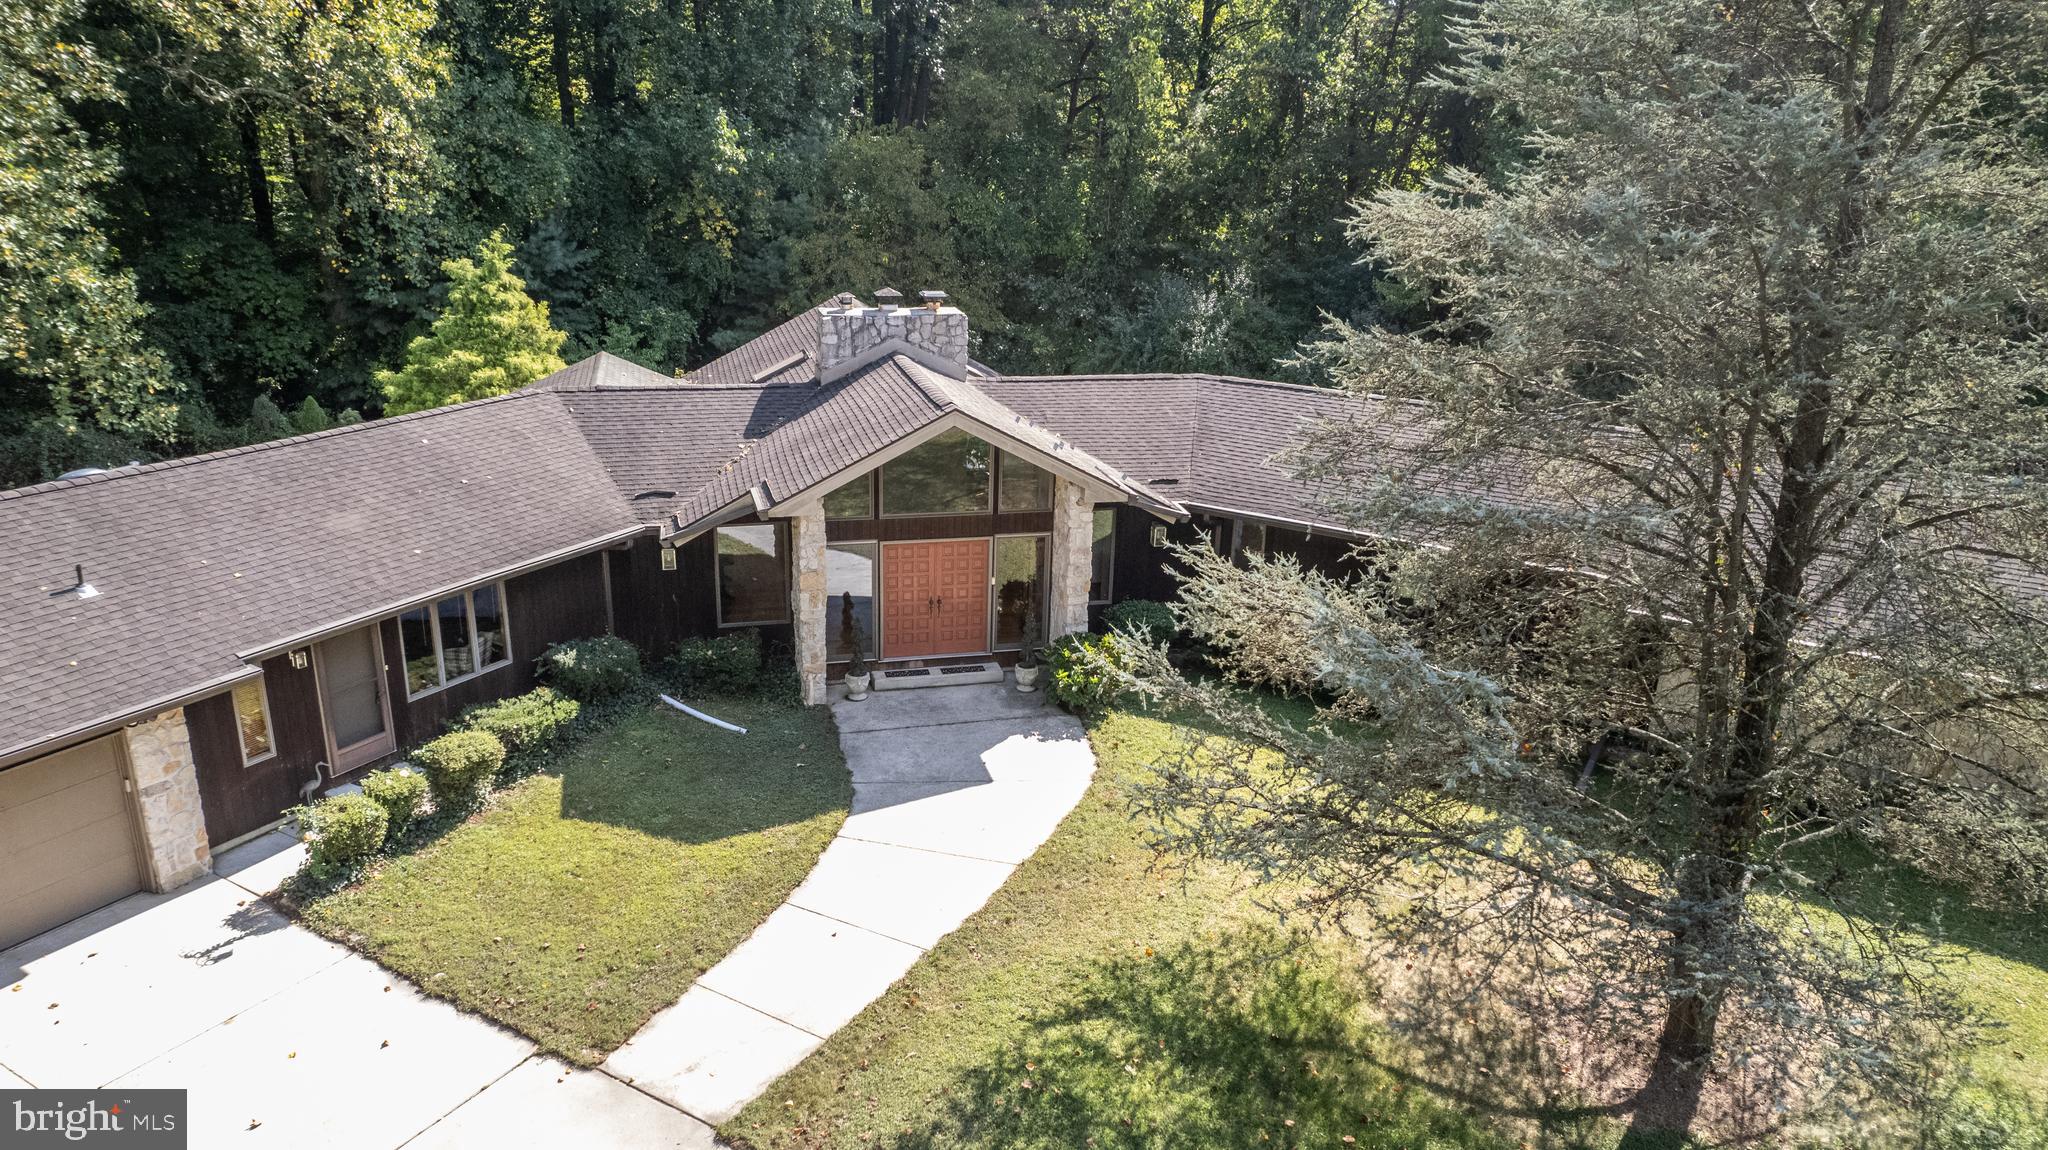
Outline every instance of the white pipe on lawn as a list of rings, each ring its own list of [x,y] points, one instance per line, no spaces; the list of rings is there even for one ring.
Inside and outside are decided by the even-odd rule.
[[[715,726],[742,734],[747,733],[747,729],[697,710],[665,694],[661,694],[660,698],[668,704],[685,713]]]

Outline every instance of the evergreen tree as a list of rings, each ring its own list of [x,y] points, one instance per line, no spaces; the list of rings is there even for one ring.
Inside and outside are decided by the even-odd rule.
[[[237,437],[241,443],[260,443],[289,438],[301,433],[300,429],[268,394],[259,394],[252,400],[250,418],[247,424],[237,430]]]
[[[1797,1100],[1866,1126],[1957,1076],[1934,1052],[1970,1020],[1940,976],[1939,922],[1898,916],[1886,855],[2021,915],[2048,902],[2048,643],[2038,589],[2048,585],[2048,414],[2039,303],[2048,293],[2048,170],[2026,138],[2027,85],[2047,48],[2036,7],[2014,0],[1882,0],[1839,8],[1661,0],[1491,0],[1465,29],[1464,91],[1527,118],[1528,167],[1498,188],[1462,172],[1423,192],[1381,194],[1355,221],[1370,254],[1429,296],[1441,322],[1416,333],[1339,326],[1317,359],[1376,414],[1314,429],[1294,461],[1339,513],[1380,540],[1380,578],[1350,584],[1198,554],[1182,619],[1239,677],[1316,687],[1328,721],[1295,726],[1149,655],[1139,681],[1275,757],[1187,754],[1147,797],[1169,843],[1280,878],[1318,909],[1389,915],[1382,937],[1442,981],[1428,1002],[1476,992],[1571,1016],[1591,1044],[1632,1059],[1639,1091],[1582,1081],[1634,1119],[1626,1146],[1670,1145],[1664,1130],[1691,1128],[1719,1071],[1751,1115]]]
[[[313,396],[307,396],[289,415],[295,429],[302,434],[308,434],[329,429],[335,424],[326,411]]]
[[[431,333],[413,339],[401,369],[376,373],[385,398],[384,414],[393,415],[507,393],[565,366],[558,353],[566,335],[550,326],[547,305],[527,296],[523,281],[510,272],[511,248],[496,233],[479,246],[475,260],[464,258],[449,261],[442,266],[450,281],[447,305],[434,321]]]

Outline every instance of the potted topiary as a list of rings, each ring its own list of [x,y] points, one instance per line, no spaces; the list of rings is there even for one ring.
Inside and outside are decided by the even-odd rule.
[[[1040,653],[1039,622],[1035,604],[1027,605],[1022,634],[1023,645],[1020,657],[1014,669],[1016,691],[1026,693],[1036,691],[1043,666]]]
[[[864,700],[871,685],[871,673],[864,656],[865,636],[856,616],[851,592],[842,593],[841,620],[842,641],[851,653],[845,676],[847,699],[854,701]]]

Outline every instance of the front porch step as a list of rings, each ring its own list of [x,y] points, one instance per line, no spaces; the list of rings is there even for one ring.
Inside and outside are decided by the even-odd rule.
[[[1006,673],[1000,664],[991,661],[983,663],[973,663],[921,668],[877,668],[873,674],[871,690],[891,690],[982,683],[1002,683]]]

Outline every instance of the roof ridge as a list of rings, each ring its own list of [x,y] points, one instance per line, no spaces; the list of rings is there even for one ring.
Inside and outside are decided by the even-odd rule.
[[[371,429],[382,429],[455,411],[526,398],[555,396],[560,393],[520,389],[504,394],[324,429],[320,431],[142,464],[121,466],[70,479],[59,479],[0,491],[0,502],[9,501],[162,471],[201,464]]]
[[[929,403],[941,412],[959,410],[958,398],[946,393],[946,388],[955,383],[965,384],[965,380],[956,381],[944,376],[912,357],[901,352],[892,352],[887,360],[902,371]]]
[[[804,387],[813,386],[808,382],[791,381],[781,382],[701,383],[682,378],[676,378],[664,383],[622,384],[600,384],[583,391],[556,392],[552,394],[573,395],[666,392],[672,391],[693,392],[722,391],[756,391],[774,387]]]
[[[853,294],[845,292],[835,292],[814,304],[796,311],[764,328],[740,344],[695,366],[682,369],[680,378],[688,379],[717,366],[726,360],[744,352],[755,343],[768,338],[786,328],[792,328],[808,318],[814,324],[819,309],[840,303],[841,297]]]
[[[1099,381],[1108,382],[1169,380],[1179,382],[1207,382],[1255,386],[1302,392],[1338,395],[1352,393],[1340,388],[1209,372],[1158,372],[1154,373],[1078,373],[1019,375],[1003,374],[994,378],[1003,382],[1037,382],[1054,383],[1078,381]]]

